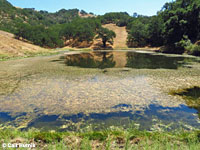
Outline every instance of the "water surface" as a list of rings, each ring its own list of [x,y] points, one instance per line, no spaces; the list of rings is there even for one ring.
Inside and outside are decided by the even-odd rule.
[[[154,130],[163,128],[167,130],[171,130],[179,128],[191,129],[200,128],[199,111],[199,100],[193,101],[187,99],[193,92],[189,90],[185,93],[174,95],[169,94],[170,90],[178,89],[190,86],[199,87],[200,83],[200,68],[199,59],[195,57],[188,57],[177,55],[166,55],[154,53],[146,53],[126,51],[106,51],[98,52],[71,53],[63,54],[56,56],[30,58],[21,60],[16,60],[0,63],[1,85],[6,85],[2,90],[9,86],[11,92],[0,95],[0,123],[2,127],[12,126],[23,129],[36,128],[47,130],[78,130],[91,126],[96,130],[108,127],[117,126],[127,128],[131,125],[137,125],[141,129]],[[197,93],[196,97],[200,98]]]
[[[98,52],[93,52],[74,54],[66,55],[65,59],[65,63],[69,66],[76,66],[84,68],[98,68],[102,69],[107,68],[124,68],[124,67],[140,69],[177,69],[177,68],[185,65],[192,61],[196,61],[195,58],[188,58],[180,56],[176,56],[174,57],[160,54],[150,53],[146,53],[130,52],[132,51],[126,52],[121,51],[109,52],[102,52],[96,51]]]

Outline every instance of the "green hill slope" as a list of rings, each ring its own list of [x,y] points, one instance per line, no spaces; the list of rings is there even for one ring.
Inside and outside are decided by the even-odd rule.
[[[8,31],[9,32],[14,33],[16,30],[18,24],[25,23],[32,25],[39,25],[50,26],[59,23],[61,24],[70,22],[72,20],[75,18],[79,17],[79,10],[77,9],[73,9],[67,10],[63,9],[59,11],[54,13],[50,13],[46,11],[37,11],[33,8],[24,8],[26,9],[17,8],[11,5],[8,1],[4,0],[0,0],[0,30]]]

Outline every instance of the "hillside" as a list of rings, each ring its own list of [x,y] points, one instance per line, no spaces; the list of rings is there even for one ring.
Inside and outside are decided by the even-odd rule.
[[[128,48],[126,43],[128,34],[126,30],[126,27],[119,27],[115,24],[104,24],[106,25],[102,25],[102,27],[106,28],[115,32],[116,36],[116,38],[114,38],[114,42],[113,45],[109,45],[111,44],[107,43],[107,48],[110,49],[122,49],[126,48],[124,49]],[[95,39],[94,37],[93,44],[89,47],[92,49],[102,49],[102,40],[100,39]]]
[[[90,14],[89,14],[84,11],[86,13],[82,14],[78,9],[70,9],[68,10],[62,9],[54,13],[49,13],[51,12],[40,10],[42,11],[38,11],[33,8],[24,8],[24,9],[17,7],[15,7],[6,0],[0,0],[0,30],[8,31],[9,32],[13,33],[15,32],[18,25],[24,23],[25,23],[36,26],[37,25],[51,26],[56,24],[60,24],[67,23],[71,21],[76,18],[81,17],[94,16]]]
[[[126,30],[126,27],[118,27],[117,25],[113,24],[105,24],[107,25],[103,25],[103,27],[108,28],[110,30],[114,31],[116,34],[116,38],[114,38],[114,43],[113,48],[115,49],[119,49],[128,48],[126,43],[128,34]]]
[[[22,57],[27,56],[36,55],[34,54],[43,53],[51,53],[51,51],[47,49],[42,48],[38,46],[36,46],[32,44],[15,39],[13,34],[6,32],[0,30],[0,59],[2,59],[6,58],[22,56]]]

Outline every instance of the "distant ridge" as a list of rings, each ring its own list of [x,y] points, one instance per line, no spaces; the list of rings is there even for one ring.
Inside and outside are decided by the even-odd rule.
[[[0,30],[6,31],[11,33],[15,33],[16,28],[18,24],[22,23],[26,23],[32,25],[40,25],[49,26],[54,25],[59,23],[60,24],[71,22],[74,19],[78,17],[82,17],[84,18],[89,17],[93,17],[92,13],[88,13],[82,10],[81,11],[78,9],[73,9],[65,10],[67,9],[62,9],[54,13],[48,13],[50,12],[44,10],[38,11],[37,11],[33,8],[24,8],[24,9],[17,7],[15,7],[6,0],[0,0]]]

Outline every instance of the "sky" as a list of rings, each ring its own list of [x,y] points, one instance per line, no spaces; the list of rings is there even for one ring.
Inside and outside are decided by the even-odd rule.
[[[87,12],[92,12],[97,15],[102,15],[108,12],[127,12],[131,15],[135,12],[139,13],[137,14],[145,15],[149,16],[156,15],[157,11],[161,10],[162,6],[167,2],[171,2],[173,0],[8,0],[12,5],[23,8],[34,8],[37,10],[45,10],[51,12],[55,12],[61,9],[70,9],[77,8],[81,10],[85,10]]]

